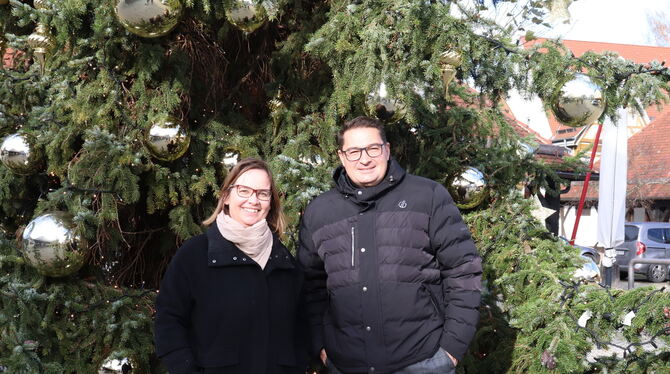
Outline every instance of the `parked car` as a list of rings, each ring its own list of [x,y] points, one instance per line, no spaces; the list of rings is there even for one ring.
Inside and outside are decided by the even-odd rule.
[[[599,264],[600,260],[600,255],[599,253],[595,248],[578,245],[571,245],[573,246],[579,249],[580,249],[580,255],[583,257],[591,260],[597,264]],[[559,236],[560,239],[567,244],[569,244],[569,240],[563,236]]]
[[[625,224],[625,240],[623,244],[616,248],[617,254],[616,258],[621,274],[627,274],[629,266],[629,262],[634,258],[661,259],[670,259],[670,223],[666,222],[630,222]],[[640,274],[644,276],[649,280],[653,282],[662,282],[666,280],[668,276],[668,265],[644,264],[634,264],[634,272],[636,275]]]

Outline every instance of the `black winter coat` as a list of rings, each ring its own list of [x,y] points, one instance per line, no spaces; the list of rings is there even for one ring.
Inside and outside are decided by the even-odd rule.
[[[221,235],[216,225],[212,225],[205,234],[194,237],[185,242],[175,255],[163,279],[156,303],[155,335],[157,354],[171,374],[194,373],[239,374],[304,374],[305,360],[305,328],[300,328],[300,322],[305,318],[298,315],[303,274],[298,270],[294,259],[277,237],[273,237],[273,246],[270,258],[264,269]]]
[[[384,180],[374,187],[360,188],[352,184],[341,166],[334,174],[336,188],[314,199],[306,209],[302,220],[298,258],[305,270],[306,296],[313,339],[312,354],[324,347],[330,359],[343,372],[389,373],[430,357],[441,347],[458,359],[462,358],[475,332],[479,317],[481,261],[468,230],[450,196],[443,186],[431,180],[407,173],[392,159]]]

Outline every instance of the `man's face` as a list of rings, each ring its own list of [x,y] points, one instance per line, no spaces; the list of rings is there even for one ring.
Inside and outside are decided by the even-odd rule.
[[[353,183],[361,187],[367,187],[374,186],[381,182],[386,174],[390,152],[390,147],[389,143],[384,144],[377,128],[355,128],[347,130],[343,135],[343,149],[338,151],[338,155],[345,169],[348,176]],[[376,146],[381,146],[381,153],[375,157],[371,157],[367,152],[374,153],[373,149],[364,150],[360,152],[360,159],[350,162],[345,154],[348,151]],[[355,154],[353,158],[359,157]]]

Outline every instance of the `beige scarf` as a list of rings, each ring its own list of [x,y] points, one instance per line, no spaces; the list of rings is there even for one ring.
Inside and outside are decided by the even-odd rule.
[[[241,250],[255,261],[264,269],[271,253],[273,242],[273,237],[266,220],[264,219],[249,227],[243,225],[221,211],[217,216],[216,223],[219,230],[223,237],[235,244]]]

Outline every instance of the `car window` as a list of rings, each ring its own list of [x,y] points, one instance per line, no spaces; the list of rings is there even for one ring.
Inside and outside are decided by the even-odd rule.
[[[625,227],[625,241],[633,241],[637,240],[639,229],[637,226],[627,225]]]
[[[648,239],[655,242],[661,243],[665,243],[665,240],[663,234],[663,229],[659,228],[655,228],[653,229],[649,229],[647,235]]]
[[[664,229],[665,238],[665,242],[666,244],[670,244],[670,228],[665,228],[667,229]]]

